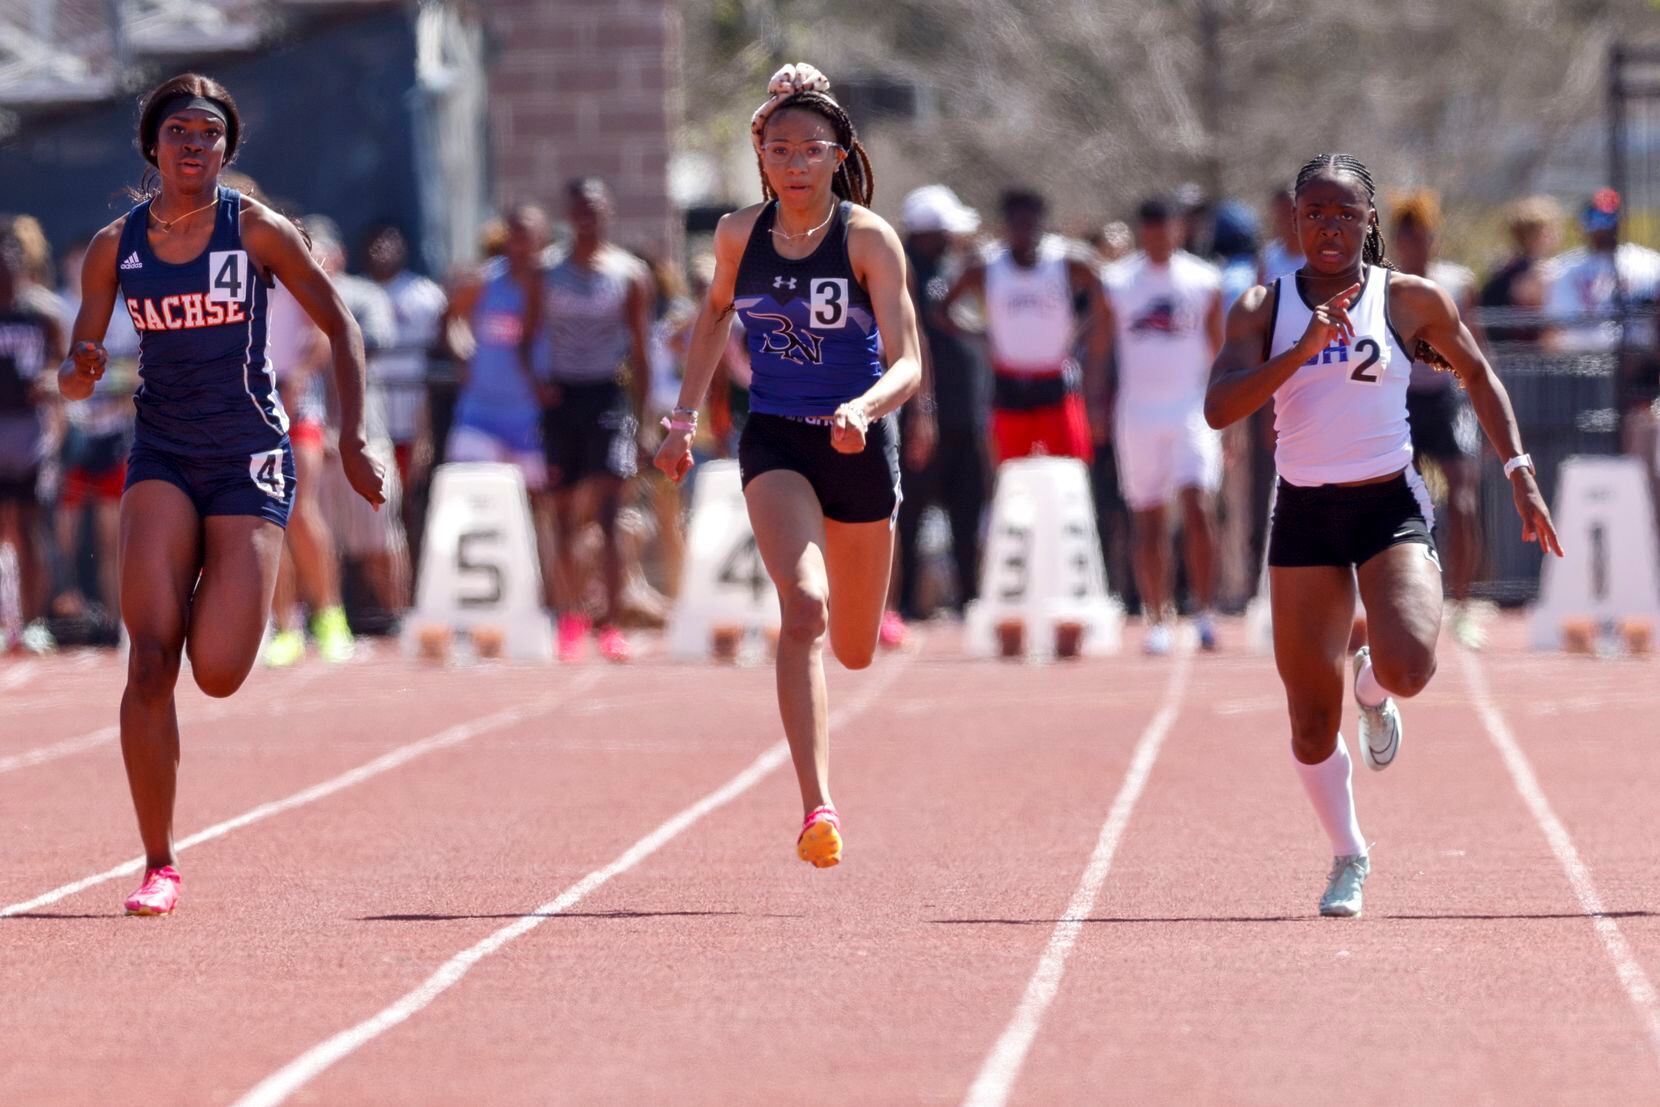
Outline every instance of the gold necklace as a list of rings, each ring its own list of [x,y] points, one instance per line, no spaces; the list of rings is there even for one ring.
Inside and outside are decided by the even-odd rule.
[[[173,227],[182,220],[216,205],[219,201],[217,195],[212,201],[171,220],[164,220],[156,213],[153,200],[149,210],[149,217],[159,224],[164,233],[170,233]]]
[[[809,238],[825,228],[833,218],[840,203],[833,203],[829,213],[823,222],[808,230],[796,233],[785,232],[780,230],[776,221],[771,229],[772,233],[787,241],[799,238]]]

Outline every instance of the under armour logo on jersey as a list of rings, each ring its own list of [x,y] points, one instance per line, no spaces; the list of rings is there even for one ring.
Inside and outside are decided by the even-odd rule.
[[[822,338],[810,330],[805,332],[797,331],[794,323],[787,315],[759,312],[752,312],[752,318],[776,324],[776,328],[764,334],[761,352],[774,354],[798,364],[822,364]]]
[[[792,291],[796,290],[797,282],[797,278],[791,277],[775,276],[772,286],[776,289],[782,289],[786,288]]]
[[[142,263],[138,253],[135,251],[119,264],[119,270],[136,270],[142,268]]]

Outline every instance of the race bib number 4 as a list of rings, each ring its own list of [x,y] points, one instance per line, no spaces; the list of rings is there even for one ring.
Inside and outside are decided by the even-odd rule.
[[[250,474],[253,481],[267,496],[279,500],[284,498],[286,491],[286,477],[284,471],[284,452],[281,448],[251,455],[250,462]]]
[[[207,299],[214,302],[242,302],[247,298],[248,284],[248,256],[244,250],[209,252],[209,287]]]

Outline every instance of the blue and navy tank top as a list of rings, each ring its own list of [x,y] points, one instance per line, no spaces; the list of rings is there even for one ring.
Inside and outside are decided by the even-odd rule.
[[[734,306],[745,331],[753,375],[750,397],[751,411],[785,416],[830,416],[840,405],[863,394],[883,372],[878,333],[867,290],[855,279],[847,248],[850,202],[838,203],[825,238],[813,253],[797,261],[780,256],[771,242],[777,203],[766,205],[755,222],[736,279]]]
[[[457,404],[456,423],[483,431],[523,452],[539,449],[539,404],[522,370],[519,348],[524,331],[526,308],[524,289],[504,259],[496,258],[487,263],[482,274],[483,285],[470,320],[476,343],[467,378]],[[546,376],[546,335],[539,336],[532,359],[538,376]]]
[[[194,260],[176,265],[160,260],[150,248],[147,231],[152,200],[139,203],[129,213],[120,238],[117,267],[123,303],[140,337],[139,387],[136,393],[136,442],[172,452],[201,456],[262,453],[281,445],[289,428],[266,353],[268,281],[257,273],[241,241],[241,194],[220,186],[212,236],[206,249]]]

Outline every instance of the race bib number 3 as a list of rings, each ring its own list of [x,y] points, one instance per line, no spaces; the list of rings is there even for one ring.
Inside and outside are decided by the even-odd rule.
[[[246,299],[248,287],[248,258],[245,250],[209,252],[209,287],[207,299],[214,302],[241,302]]]
[[[284,452],[281,448],[251,455],[250,462],[250,474],[253,481],[268,497],[280,500],[284,498],[286,491],[286,479],[284,471]]]
[[[811,325],[817,328],[840,328],[846,325],[850,284],[846,278],[813,278],[809,286]]]

